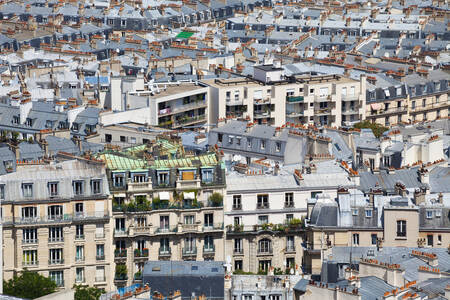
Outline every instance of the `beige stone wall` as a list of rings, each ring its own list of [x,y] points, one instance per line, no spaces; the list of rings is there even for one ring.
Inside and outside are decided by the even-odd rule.
[[[399,246],[408,247],[417,247],[417,242],[419,235],[419,214],[417,209],[403,209],[399,208],[393,209],[385,208],[384,213],[384,246],[393,247]],[[404,220],[406,221],[406,237],[397,237],[397,221]]]

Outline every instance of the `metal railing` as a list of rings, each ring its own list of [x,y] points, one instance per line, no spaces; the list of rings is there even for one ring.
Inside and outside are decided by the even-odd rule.
[[[204,245],[203,248],[203,253],[214,253],[215,251],[215,245]]]
[[[169,248],[161,248],[160,246],[159,251],[159,256],[170,256],[171,254],[171,250],[170,246]]]
[[[80,263],[85,261],[85,257],[84,256],[78,257],[80,256],[76,257],[78,256],[75,257],[75,262]]]
[[[55,265],[64,264],[64,259],[50,259],[49,261],[49,265]]]
[[[114,254],[115,258],[126,258],[127,256],[127,249],[115,249]]]
[[[24,239],[22,240],[22,244],[38,244],[38,240],[37,238],[35,239]]]
[[[189,248],[184,247],[182,250],[182,255],[185,256],[192,256],[197,254],[197,247],[187,247]]]
[[[37,261],[23,261],[22,264],[24,266],[31,267],[35,266],[33,267],[37,267],[39,265],[39,261],[35,260]]]
[[[49,244],[50,243],[59,242],[63,242],[64,240],[64,238],[62,237],[52,237],[48,239]]]

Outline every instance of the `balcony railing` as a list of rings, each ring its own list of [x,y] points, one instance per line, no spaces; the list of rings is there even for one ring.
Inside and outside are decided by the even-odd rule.
[[[54,280],[57,286],[59,287],[63,287],[64,285],[64,280],[58,279],[60,280]]]
[[[114,280],[117,281],[124,281],[128,280],[128,276],[125,274],[115,274]]]
[[[134,257],[137,258],[145,258],[149,256],[149,249],[145,248],[141,250],[139,249],[135,249],[134,252]]]
[[[48,242],[51,243],[60,242],[64,242],[64,238],[62,237],[52,237],[48,239]]]
[[[286,99],[287,102],[290,103],[294,103],[303,102],[304,100],[304,96],[287,96]]]
[[[215,245],[204,245],[203,248],[203,253],[206,254],[211,254],[215,253]]]
[[[260,249],[258,249],[258,255],[271,255],[273,254],[273,250],[270,246],[270,248]]]
[[[222,230],[223,228],[223,223],[216,223],[212,224],[204,224],[203,229],[203,231],[207,231]]]
[[[32,224],[36,224],[59,223],[69,223],[73,221],[81,221],[85,220],[87,221],[92,220],[105,219],[109,219],[109,213],[106,211],[98,212],[79,214],[65,214],[61,217],[53,217],[49,216],[37,217],[21,217],[7,218],[3,218],[4,223],[13,223],[19,225],[26,224],[24,225]]]
[[[159,251],[159,256],[171,256],[171,249],[170,247],[166,248],[161,248],[160,246]]]
[[[76,256],[75,258],[75,262],[77,263],[81,263],[85,261],[85,257],[83,256]]]
[[[172,108],[168,108],[161,110],[159,110],[158,115],[160,117],[183,112],[195,109],[201,108],[206,106],[207,104],[205,100],[200,100],[202,101],[197,101],[182,105],[176,106]]]
[[[293,245],[287,245],[287,248],[286,246],[285,252],[290,252],[288,253],[295,252],[295,246]]]
[[[156,229],[155,233],[173,233],[177,232],[177,226],[168,226],[166,227],[160,227]]]
[[[235,248],[234,250],[234,254],[242,255],[243,253],[243,248]]]
[[[206,121],[206,115],[198,115],[200,116],[189,117],[185,117],[181,119],[179,119],[173,124],[172,128],[181,127],[179,126],[189,125],[194,123]]]
[[[75,237],[76,240],[84,240],[85,238],[84,234],[77,234]]]
[[[114,254],[115,258],[126,258],[127,256],[127,249],[115,249]]]
[[[22,244],[38,244],[38,239],[23,239],[22,242]]]
[[[64,264],[64,259],[50,259],[49,261],[49,265],[57,265]]]
[[[129,182],[128,185],[128,191],[131,192],[142,192],[147,191],[152,189],[152,182],[150,181],[146,182]]]
[[[104,254],[102,255],[96,255],[96,259],[97,261],[101,261],[105,260],[105,255]]]
[[[195,256],[197,253],[197,249],[196,247],[192,247],[188,248],[184,247],[182,250],[182,255],[185,256]]]
[[[126,229],[125,228],[121,228],[119,229],[115,229],[114,232],[114,237],[123,237],[128,236],[128,233]]]
[[[36,267],[40,264],[39,263],[36,259],[36,261],[23,261],[22,265],[25,267],[25,266],[28,267]]]

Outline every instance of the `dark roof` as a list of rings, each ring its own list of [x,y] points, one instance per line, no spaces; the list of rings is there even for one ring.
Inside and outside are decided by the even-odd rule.
[[[253,67],[267,72],[268,71],[281,71],[285,69],[281,68],[277,68],[272,65],[262,65],[258,66],[255,66]]]

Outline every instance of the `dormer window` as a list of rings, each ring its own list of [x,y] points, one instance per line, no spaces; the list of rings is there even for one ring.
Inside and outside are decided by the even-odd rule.
[[[72,130],[74,131],[78,131],[79,130],[79,126],[78,123],[73,123],[72,126]]]
[[[13,116],[13,121],[12,119],[13,124],[19,124],[20,122],[20,117],[18,116]]]
[[[26,126],[32,127],[33,125],[33,120],[29,118],[27,118],[26,121]]]
[[[353,209],[352,211],[352,215],[355,216],[359,215],[358,214],[358,209]]]
[[[431,210],[427,210],[426,213],[426,217],[427,219],[431,219],[433,215],[433,212]]]
[[[372,210],[371,209],[367,209],[366,211],[365,209],[365,214],[367,218],[371,218],[372,216]]]

